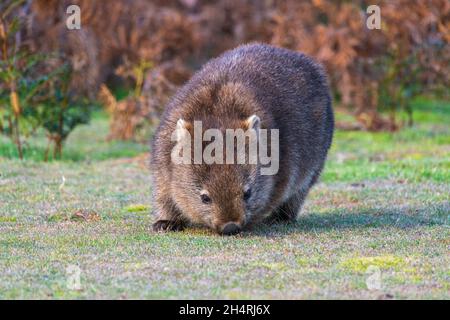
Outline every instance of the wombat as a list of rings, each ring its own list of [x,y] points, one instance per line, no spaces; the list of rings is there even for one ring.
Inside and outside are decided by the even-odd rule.
[[[203,225],[226,235],[235,234],[260,222],[287,222],[295,220],[310,189],[317,180],[322,170],[333,137],[334,119],[326,74],[320,65],[304,54],[263,44],[249,44],[237,47],[208,62],[182,87],[177,91],[165,110],[152,142],[151,162],[153,182],[154,209],[158,217],[152,228],[156,231],[182,229],[188,225]],[[273,174],[262,174],[263,167],[259,160],[255,163],[197,163],[173,163],[173,150],[181,143],[190,142],[197,123],[202,125],[199,133],[204,134],[207,129],[215,128],[225,134],[227,129],[253,130],[257,133],[265,129],[278,134],[278,141],[268,143],[269,148],[277,143],[279,159],[275,159],[277,172]],[[236,148],[219,149],[217,153],[235,151]],[[201,147],[205,149],[205,141],[201,141]],[[248,154],[250,149],[246,147],[244,152]],[[186,157],[192,160],[192,152]]]

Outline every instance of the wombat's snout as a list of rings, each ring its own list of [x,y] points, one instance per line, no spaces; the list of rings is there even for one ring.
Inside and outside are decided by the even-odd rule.
[[[226,235],[234,235],[240,232],[241,231],[241,227],[237,224],[233,222],[227,222],[222,228],[220,232],[221,234]]]

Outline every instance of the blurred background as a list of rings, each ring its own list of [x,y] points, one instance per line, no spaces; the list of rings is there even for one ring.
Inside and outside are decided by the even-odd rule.
[[[170,96],[206,61],[226,50],[251,41],[265,42],[312,55],[326,67],[332,87],[338,127],[342,132],[388,132],[394,135],[406,128],[414,128],[416,122],[430,116],[438,122],[442,114],[447,114],[449,93],[450,31],[450,2],[446,0],[351,1],[247,0],[119,0],[115,1],[83,0],[2,0],[0,7],[0,157],[45,160],[59,158],[78,159],[136,155],[147,150],[146,144]],[[368,30],[366,7],[376,3],[381,9],[381,30]],[[73,3],[81,8],[81,29],[69,30],[66,25],[69,15],[66,10]],[[85,128],[69,144],[71,133],[81,126]],[[69,150],[67,154],[62,150],[66,145]],[[426,133],[435,127],[429,126]]]

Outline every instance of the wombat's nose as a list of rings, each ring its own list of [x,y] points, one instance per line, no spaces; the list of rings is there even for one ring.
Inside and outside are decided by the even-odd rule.
[[[225,235],[233,235],[239,233],[241,230],[240,226],[235,223],[232,222],[226,223],[222,229],[222,234]]]

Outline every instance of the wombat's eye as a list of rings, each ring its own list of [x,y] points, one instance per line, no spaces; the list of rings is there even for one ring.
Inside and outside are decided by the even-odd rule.
[[[247,189],[249,190],[245,191],[243,197],[244,201],[247,201],[251,196],[251,189]]]
[[[210,204],[212,202],[211,198],[207,195],[206,194],[202,194],[201,197],[202,202],[205,204]]]

